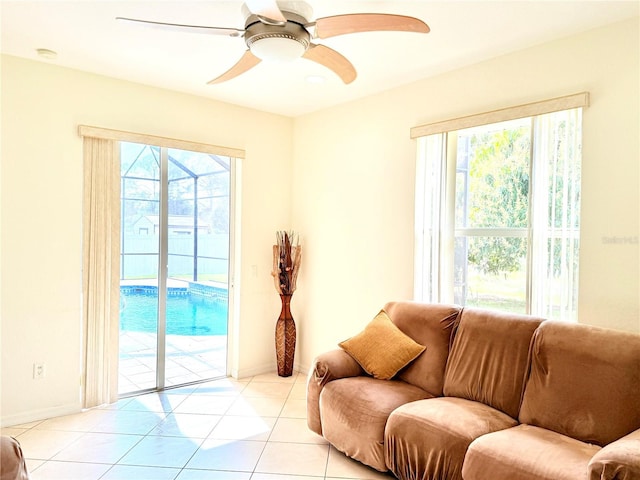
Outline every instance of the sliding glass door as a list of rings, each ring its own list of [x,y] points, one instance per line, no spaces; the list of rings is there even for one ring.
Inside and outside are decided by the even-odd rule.
[[[132,143],[121,142],[121,269],[119,390],[120,395],[187,384],[226,375],[228,308],[230,217],[230,194],[232,157]]]

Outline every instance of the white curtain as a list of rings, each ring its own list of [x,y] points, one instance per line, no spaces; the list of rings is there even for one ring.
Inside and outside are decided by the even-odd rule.
[[[415,195],[416,201],[415,221],[414,284],[414,300],[428,302],[436,302],[441,300],[440,293],[440,234],[442,190],[443,186],[444,159],[446,155],[446,134],[442,133],[419,138],[418,145],[419,150],[417,158]]]
[[[578,108],[542,115],[535,117],[534,130],[533,192],[532,219],[533,240],[532,291],[532,313],[550,319],[577,321],[578,271],[579,237],[580,223],[581,119],[582,109]]]
[[[120,190],[120,167],[116,141],[84,136],[83,263],[83,350],[84,354],[83,403],[86,408],[116,401],[118,393],[119,318]]]

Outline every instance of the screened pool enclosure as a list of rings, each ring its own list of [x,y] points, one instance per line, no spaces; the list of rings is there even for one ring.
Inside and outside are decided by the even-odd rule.
[[[124,394],[173,386],[226,375],[226,346],[228,295],[230,181],[232,158],[223,156],[121,141],[120,152],[121,161],[120,352],[119,394]]]

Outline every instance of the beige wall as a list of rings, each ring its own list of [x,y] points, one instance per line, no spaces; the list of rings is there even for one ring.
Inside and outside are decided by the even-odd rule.
[[[409,129],[414,125],[587,90],[592,94],[592,105],[584,114],[582,237],[579,317],[581,322],[640,332],[638,243],[607,242],[610,237],[638,237],[639,217],[639,34],[638,19],[512,54],[351,103],[293,119],[11,57],[2,57],[1,234],[1,417],[4,425],[79,409],[81,274],[81,141],[76,132],[78,123],[160,135],[245,149],[248,157],[242,163],[241,247],[242,255],[240,313],[236,373],[245,376],[273,367],[273,328],[280,306],[270,278],[270,247],[276,229],[293,228],[302,234],[304,248],[302,269],[291,309],[298,325],[297,365],[304,369],[315,355],[360,330],[386,301],[413,297],[413,206],[415,142],[409,139]],[[47,378],[31,380],[33,362],[47,363]]]
[[[290,219],[290,188],[292,119],[180,94],[12,57],[2,57],[1,271],[1,417],[4,425],[72,411],[79,409],[81,360],[81,280],[82,142],[76,127],[82,124],[146,133],[243,149],[247,152],[241,167],[241,243],[242,259],[239,333],[236,348],[235,373],[244,376],[275,368],[273,329],[280,307],[272,285],[270,253],[276,230],[289,227]],[[46,363],[46,378],[32,381],[33,362]]]
[[[584,113],[582,212],[579,300],[579,322],[640,332],[639,289],[639,117],[639,32],[637,19],[504,56],[364,99],[296,119],[294,137],[293,190],[293,227],[304,235],[305,254],[297,296],[291,306],[300,328],[300,364],[307,367],[317,353],[336,346],[337,342],[359,331],[388,300],[413,298],[413,202],[416,143],[408,138],[411,126],[584,91],[590,91],[592,104]],[[626,238],[636,243],[608,243],[608,237]]]

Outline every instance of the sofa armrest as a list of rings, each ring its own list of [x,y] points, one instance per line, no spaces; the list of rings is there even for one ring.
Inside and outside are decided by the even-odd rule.
[[[19,442],[13,437],[3,435],[0,438],[0,480],[28,480],[29,476],[24,456]]]
[[[634,480],[640,478],[640,428],[629,434],[605,446],[597,453],[593,457],[589,463],[588,469],[589,473],[589,480]]]
[[[326,384],[331,381],[336,379],[366,375],[366,373],[358,363],[347,353],[341,349],[336,349],[324,353],[315,358],[309,371],[307,382],[307,424],[310,429],[320,435],[322,435],[322,431],[320,415],[319,402],[320,393]]]

